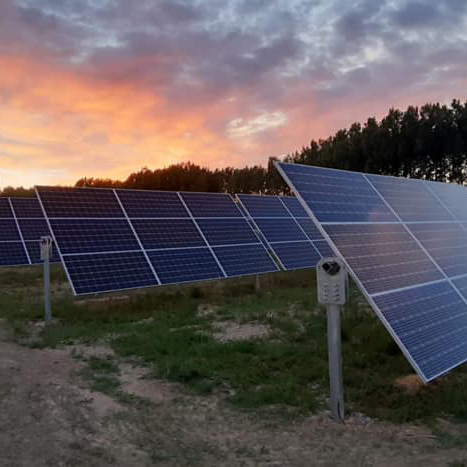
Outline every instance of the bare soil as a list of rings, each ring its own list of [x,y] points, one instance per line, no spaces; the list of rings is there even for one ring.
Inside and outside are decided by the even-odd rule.
[[[440,441],[424,427],[393,425],[374,421],[356,413],[343,424],[332,422],[325,413],[292,422],[276,416],[236,411],[226,406],[214,396],[200,397],[188,394],[178,385],[148,378],[148,369],[126,362],[120,363],[122,390],[136,397],[123,402],[91,390],[88,381],[81,376],[88,355],[112,355],[111,350],[103,347],[69,347],[53,350],[38,350],[22,346],[12,341],[4,323],[0,323],[0,466],[152,466],[329,466],[349,465],[370,466],[427,466],[463,465],[467,460],[467,446],[444,449]],[[447,430],[455,430],[454,425],[446,423]],[[86,358],[74,358],[78,352]]]

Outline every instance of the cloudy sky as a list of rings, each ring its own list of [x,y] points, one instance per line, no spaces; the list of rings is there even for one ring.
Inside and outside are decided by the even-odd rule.
[[[301,147],[313,138],[325,137],[338,129],[371,116],[381,117],[392,106],[399,107],[431,101],[450,102],[452,98],[467,99],[467,2],[463,0],[378,1],[319,0],[0,0],[0,186],[72,182],[82,176],[123,178],[130,172],[145,166],[153,168],[187,160],[213,167],[265,164],[269,156],[278,156]]]

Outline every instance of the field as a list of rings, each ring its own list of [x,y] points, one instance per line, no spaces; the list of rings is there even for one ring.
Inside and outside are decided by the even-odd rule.
[[[52,301],[54,320],[48,326],[43,325],[42,278],[41,268],[0,269],[0,465],[386,465],[467,465],[467,369],[461,368],[429,385],[421,385],[408,363],[354,286],[342,316],[342,328],[345,402],[348,418],[344,426],[330,420],[327,411],[328,386],[325,309],[317,304],[314,272],[278,273],[261,277],[261,288],[256,291],[254,278],[219,281],[192,286],[159,288],[82,299],[73,297],[61,267],[52,269]]]

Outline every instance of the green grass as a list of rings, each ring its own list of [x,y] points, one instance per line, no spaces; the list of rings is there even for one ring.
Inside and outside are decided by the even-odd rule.
[[[325,310],[316,303],[315,277],[312,271],[273,274],[263,279],[261,293],[255,293],[254,278],[221,281],[192,286],[158,288],[108,296],[104,299],[77,300],[72,297],[60,268],[55,267],[52,274],[53,314],[59,320],[57,324],[45,327],[34,345],[45,347],[77,342],[91,343],[102,340],[113,348],[118,357],[135,357],[152,368],[155,377],[180,382],[189,390],[204,395],[215,394],[235,406],[247,409],[282,408],[288,413],[305,414],[327,407],[328,377]],[[396,378],[413,373],[409,365],[383,326],[370,310],[357,290],[352,287],[350,300],[342,314],[342,338],[345,402],[348,411],[361,412],[369,416],[399,422],[433,420],[437,417],[449,417],[459,421],[467,420],[467,371],[461,368],[436,382],[426,386],[417,395],[410,395],[393,385]],[[43,314],[41,270],[36,267],[23,270],[0,270],[0,317],[8,319],[20,339],[28,332],[27,321],[42,319]],[[271,332],[266,338],[243,341],[219,342],[212,337],[216,322],[267,325]],[[118,370],[115,361],[89,360],[87,371],[94,388],[112,395],[119,394]],[[201,304],[209,312],[197,313]]]

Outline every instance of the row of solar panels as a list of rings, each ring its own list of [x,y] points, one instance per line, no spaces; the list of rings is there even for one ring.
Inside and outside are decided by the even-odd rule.
[[[428,381],[467,361],[467,190],[459,185],[357,173],[293,164],[279,164],[278,168],[331,246],[345,261],[349,270],[371,305],[423,380]]]
[[[45,193],[42,201],[48,212],[49,219],[45,220],[39,200],[32,198],[1,198],[0,224],[3,228],[0,238],[0,266],[39,264],[39,238],[50,234],[49,223],[52,228],[64,259],[65,266],[76,294],[100,292],[135,287],[186,282],[268,272],[278,269],[267,250],[273,252],[278,263],[284,269],[313,268],[322,256],[330,252],[325,241],[297,200],[292,197],[238,195],[238,203],[227,194],[161,192],[126,190],[72,189],[41,189]],[[55,253],[53,258],[56,262],[59,256]]]

